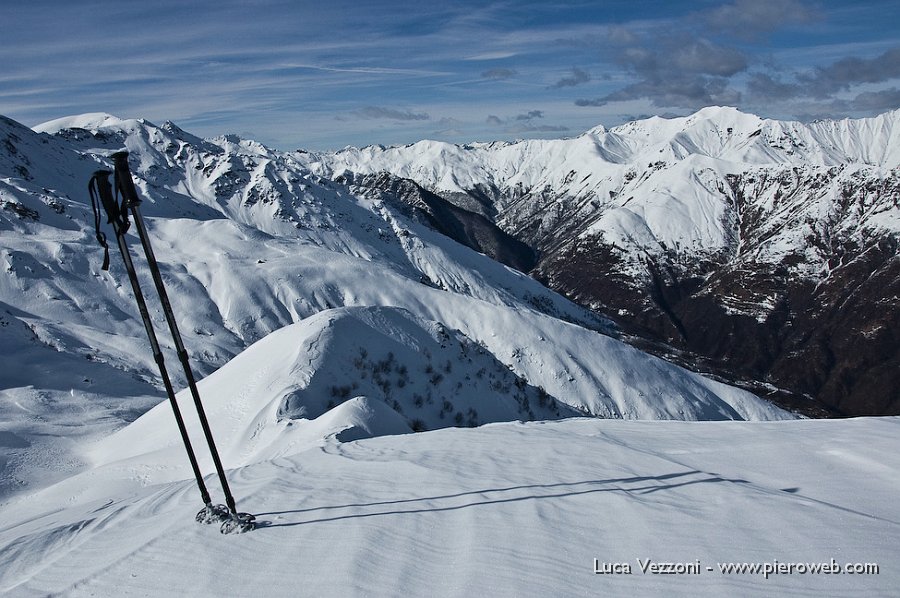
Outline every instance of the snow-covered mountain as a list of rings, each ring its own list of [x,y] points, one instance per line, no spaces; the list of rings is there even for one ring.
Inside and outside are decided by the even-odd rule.
[[[895,585],[898,462],[897,419],[690,422],[653,420],[790,420],[796,418],[749,393],[665,362],[618,340],[616,325],[473,248],[515,265],[535,258],[523,241],[498,228],[493,199],[465,208],[399,175],[312,172],[309,155],[281,153],[233,136],[203,141],[176,127],[95,114],[64,119],[33,130],[0,118],[0,414],[0,593],[13,596],[102,595],[292,596],[301,591],[317,595],[594,595],[598,590],[641,595],[805,594],[859,591],[889,596]],[[256,514],[259,529],[233,537],[193,521],[200,499],[117,255],[104,273],[85,183],[120,149],[128,148],[154,246],[191,359],[202,377],[198,384],[239,508]],[[728,566],[833,563],[844,575],[740,572]],[[191,408],[184,415],[215,502],[222,498]],[[133,252],[158,331],[165,328],[140,251]],[[697,568],[687,576],[658,575],[643,569],[667,561]],[[611,564],[627,563],[632,573],[605,574]],[[172,374],[178,360],[163,346]]]
[[[900,413],[900,343],[895,333],[898,327],[900,204],[900,109],[869,119],[804,123],[767,120],[729,108],[710,107],[684,118],[639,120],[609,130],[599,127],[572,139],[460,145],[426,141],[402,147],[349,148],[333,153],[296,153],[297,159],[322,176],[344,181],[383,172],[414,181],[423,188],[486,218],[537,252],[534,276],[581,304],[616,318],[627,330],[677,346],[707,360],[707,365],[737,379],[748,378],[771,383],[789,393],[781,397],[801,407],[806,396],[839,413]]]
[[[296,157],[230,136],[201,141],[170,123],[160,125],[101,114],[69,118],[39,127],[37,133],[5,118],[0,124],[0,262],[5,272],[0,283],[2,342],[5,356],[0,405],[7,440],[3,493],[14,492],[41,474],[53,477],[81,468],[87,458],[43,443],[42,438],[87,436],[120,428],[162,398],[157,373],[125,274],[113,251],[113,269],[103,273],[86,183],[96,169],[109,166],[106,156],[123,148],[128,150],[143,206],[180,326],[197,372],[205,377],[258,341],[271,343],[269,351],[282,368],[258,373],[254,400],[263,401],[243,424],[262,418],[270,423],[319,418],[359,395],[385,404],[411,430],[580,414],[612,418],[771,419],[791,416],[754,396],[645,354],[603,333],[615,332],[612,323],[570,302],[520,273],[435,231],[435,210],[454,211],[431,197],[418,208],[408,192],[354,192],[355,187],[334,182],[309,171]],[[475,226],[459,211],[459,232],[501,251],[512,243],[487,220]],[[239,409],[233,393],[215,393],[226,409]],[[136,251],[140,278],[145,289],[153,289],[142,259]],[[158,309],[152,315],[162,331],[165,327]],[[277,330],[282,344],[267,340]],[[277,360],[294,344],[284,363]]]

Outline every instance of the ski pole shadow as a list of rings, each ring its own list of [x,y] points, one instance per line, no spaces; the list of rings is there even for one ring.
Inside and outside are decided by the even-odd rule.
[[[291,527],[352,519],[422,513],[434,513],[454,511],[485,506],[534,500],[557,499],[597,493],[614,492],[630,494],[646,494],[698,484],[730,482],[747,484],[746,480],[725,478],[698,470],[691,470],[653,476],[641,476],[543,484],[534,484],[476,490],[449,494],[392,500],[316,506],[308,508],[257,513],[257,527]],[[313,516],[295,521],[280,521],[283,516]],[[352,512],[329,515],[333,511],[352,510]],[[276,517],[276,521],[259,519],[263,517]],[[459,499],[473,499],[458,503]]]

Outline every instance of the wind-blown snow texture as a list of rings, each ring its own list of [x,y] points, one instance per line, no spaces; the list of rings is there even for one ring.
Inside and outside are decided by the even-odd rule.
[[[324,596],[466,595],[476,592],[499,596],[576,596],[617,595],[730,596],[895,595],[897,584],[900,472],[897,418],[780,422],[632,422],[582,418],[557,422],[510,423],[341,442],[332,437],[304,449],[290,435],[268,449],[279,457],[258,461],[250,455],[229,475],[241,507],[256,512],[264,527],[240,536],[221,536],[215,527],[196,524],[197,492],[191,480],[169,482],[178,450],[163,450],[105,464],[4,509],[0,533],[0,591],[11,596],[67,595]],[[833,558],[842,568],[848,563],[877,563],[879,574],[722,574],[718,563],[830,563]],[[642,573],[638,561],[700,563],[698,574],[674,575]],[[629,564],[632,574],[594,574],[594,561]],[[121,445],[115,436],[97,448],[98,461],[114,458]],[[228,454],[250,438],[241,435],[225,448]],[[343,404],[364,419],[368,406]]]

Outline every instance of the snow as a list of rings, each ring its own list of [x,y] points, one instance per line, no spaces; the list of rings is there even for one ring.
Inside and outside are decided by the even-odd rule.
[[[701,378],[644,355],[595,331],[610,326],[528,278],[462,246],[409,219],[387,201],[358,198],[300,168],[289,158],[232,137],[196,145],[196,139],[171,125],[161,128],[141,120],[103,126],[103,136],[71,135],[64,130],[52,139],[59,151],[58,168],[87,175],[123,143],[130,148],[147,221],[187,343],[204,376],[265,335],[327,309],[343,306],[393,306],[459,331],[535,387],[578,409],[613,417],[783,417],[747,394]],[[94,245],[91,214],[84,203],[84,183],[42,173],[41,182],[63,204],[64,214],[48,210],[33,182],[17,180],[13,198],[41,214],[37,222],[7,219],[3,250],[9,275],[2,284],[2,300],[24,312],[14,318],[25,322],[42,343],[153,380],[155,367],[144,347],[143,331],[134,318],[132,297],[115,260],[111,273],[99,272],[100,250]],[[43,142],[18,129],[20,151],[33,164],[47,164]],[[140,276],[147,275],[138,258]],[[134,394],[153,393],[148,387]]]
[[[564,180],[568,171],[586,172],[590,169],[613,172],[625,165],[640,165],[646,161],[681,160],[689,156],[702,156],[729,163],[753,166],[770,166],[787,163],[820,166],[834,166],[849,162],[889,168],[897,168],[900,149],[900,110],[865,119],[803,123],[764,119],[727,107],[707,107],[690,116],[667,119],[658,117],[630,122],[608,130],[598,127],[572,139],[548,140],[524,140],[513,143],[456,145],[437,141],[422,141],[408,146],[348,148],[336,152],[297,153],[296,158],[324,176],[345,171],[373,173],[385,170],[442,191],[466,191],[481,183],[491,182],[511,188],[520,183],[529,187]],[[558,191],[566,186],[553,186]]]
[[[47,595],[458,595],[479,591],[497,595],[679,594],[684,595],[862,593],[888,596],[897,583],[898,469],[897,418],[805,422],[745,392],[647,355],[615,339],[615,328],[524,276],[448,239],[410,218],[391,197],[360,197],[325,178],[337,173],[319,155],[285,155],[234,136],[202,141],[173,125],[90,114],[50,122],[33,130],[0,118],[5,150],[0,156],[0,351],[0,594],[16,596]],[[555,183],[590,194],[619,189],[608,218],[649,249],[655,241],[717,243],[721,213],[714,189],[732,164],[718,155],[690,155],[671,167],[693,176],[687,183],[661,168],[627,174],[648,146],[673,158],[682,151],[720,152],[713,133],[721,117],[745,134],[756,118],[720,108],[680,122],[653,119],[632,130],[596,130],[573,140],[456,146],[426,142],[412,150],[430,159],[402,166],[455,190],[483,180],[486,172],[523,189]],[[129,150],[153,244],[195,370],[206,410],[240,508],[257,515],[262,527],[248,535],[226,536],[192,521],[200,502],[118,255],[103,273],[84,184],[123,146]],[[705,571],[690,577],[593,574],[593,560],[637,564],[637,559],[715,562],[820,562],[834,557],[841,562],[878,562],[882,573],[868,576],[728,575]],[[188,393],[178,394],[204,473],[212,470]],[[391,148],[343,151],[348,165],[363,155],[375,168]],[[169,341],[161,334],[166,361],[178,387],[185,385]],[[587,183],[582,174],[599,160],[613,170]],[[140,282],[153,303],[147,266],[135,250]],[[886,139],[894,114],[868,127]],[[625,206],[629,193],[642,184],[655,191]],[[159,332],[166,327],[154,302],[150,314]],[[665,136],[690,127],[703,135]],[[471,156],[492,156],[480,171]]]
[[[290,446],[312,444],[333,431],[324,421],[346,428],[340,437],[413,432],[406,417],[419,421],[422,428],[444,427],[454,422],[454,413],[462,414],[459,424],[510,421],[527,415],[520,403],[529,398],[535,412],[547,420],[559,412],[571,415],[576,412],[548,398],[546,406],[539,406],[536,389],[521,383],[486,351],[463,336],[452,333],[438,323],[423,320],[400,308],[354,308],[327,310],[269,334],[198,384],[211,425],[224,436],[218,445],[225,461],[237,465],[278,457]],[[117,434],[102,441],[91,453],[94,464],[159,450],[159,445],[180,449],[180,438],[171,424],[170,406],[164,401]],[[188,420],[188,428],[196,437],[201,435],[198,421]],[[189,402],[190,396],[182,392],[181,400]]]
[[[6,118],[0,121],[8,152],[1,152],[0,268],[0,346],[5,357],[0,386],[0,501],[11,500],[93,467],[95,457],[79,447],[112,434],[144,415],[168,431],[143,430],[149,438],[162,434],[177,447],[159,377],[115,245],[110,272],[100,271],[102,251],[96,244],[85,182],[97,168],[109,168],[108,155],[127,146],[149,231],[195,373],[203,385],[216,385],[214,374],[258,341],[278,342],[277,330],[297,344],[286,354],[297,355],[319,334],[324,334],[323,357],[312,366],[290,361],[253,402],[231,402],[231,416],[222,420],[223,445],[237,461],[273,454],[266,435],[252,435],[258,424],[270,435],[290,426],[297,447],[318,442],[324,434],[346,427],[343,438],[408,430],[562,417],[578,413],[620,419],[777,419],[794,417],[749,393],[706,378],[640,352],[609,336],[615,327],[521,274],[462,246],[407,217],[397,199],[359,196],[306,170],[291,157],[233,136],[203,141],[172,125],[88,115],[58,122],[56,134],[36,133]],[[166,329],[141,252],[132,251],[157,331]],[[365,349],[367,369],[395,354],[390,379],[363,378],[354,361]],[[167,335],[161,334],[162,349],[176,388],[186,385]],[[252,397],[250,374],[210,391],[214,397],[241,387]],[[393,323],[389,329],[367,328],[373,308]],[[171,480],[191,477],[180,464],[169,467]],[[316,425],[299,425],[298,419],[316,414]],[[408,372],[401,393],[399,368]],[[128,245],[138,248],[137,239],[129,232]],[[335,408],[334,423],[321,427]],[[330,321],[344,332],[334,337]],[[366,413],[380,414],[372,424]]]
[[[118,117],[102,112],[96,112],[59,118],[34,126],[33,130],[40,133],[48,133],[53,134],[65,129],[79,128],[89,130],[97,130],[104,127],[114,126],[123,124],[125,121]]]
[[[240,508],[257,513],[261,528],[239,536],[221,536],[216,528],[192,522],[199,501],[192,481],[155,484],[169,462],[153,452],[118,468],[112,463],[4,508],[0,534],[0,590],[6,595],[96,595],[291,596],[300,593],[320,596],[461,595],[476,592],[499,596],[591,595],[760,596],[856,595],[891,596],[897,586],[900,468],[897,418],[780,422],[628,422],[581,418],[555,422],[511,423],[340,442],[333,435],[316,446],[231,470],[229,477]],[[879,574],[722,574],[717,563],[831,563],[878,563]],[[672,575],[642,573],[638,561],[700,563],[698,574]],[[600,563],[628,563],[632,574],[594,574],[594,558]],[[95,496],[74,496],[72,488],[90,484]]]
[[[891,184],[900,165],[900,109],[864,119],[804,123],[764,119],[727,107],[711,106],[689,116],[668,119],[656,117],[628,123],[607,130],[600,126],[572,139],[519,141],[514,143],[457,145],[428,141],[400,147],[347,148],[333,153],[299,153],[295,158],[321,176],[334,177],[348,171],[356,173],[386,172],[412,179],[424,187],[446,196],[486,189],[496,194],[497,223],[507,231],[534,234],[538,247],[548,234],[553,248],[572,238],[599,237],[623,256],[625,262],[638,262],[673,251],[700,260],[732,252],[741,211],[765,213],[760,237],[770,239],[753,258],[776,264],[789,253],[808,254],[806,263],[793,267],[800,275],[815,277],[828,261],[807,239],[811,236],[805,222],[823,220],[823,236],[847,236],[860,247],[869,236],[900,233],[900,212],[897,208],[896,193],[882,192],[862,214],[830,209],[844,189]],[[784,193],[786,206],[752,205],[753,198]],[[752,184],[754,174],[772,189],[742,193],[748,205],[741,205],[736,196]],[[744,176],[736,188],[731,188],[736,175]],[[823,177],[830,185],[817,185]]]

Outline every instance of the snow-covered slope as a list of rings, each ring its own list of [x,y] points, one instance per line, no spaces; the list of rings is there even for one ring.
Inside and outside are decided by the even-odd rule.
[[[410,179],[434,193],[493,220],[503,230],[532,247],[540,256],[532,274],[581,304],[614,317],[631,332],[685,349],[731,379],[752,379],[780,386],[797,407],[809,403],[834,414],[900,413],[900,397],[890,391],[900,383],[896,375],[877,388],[860,382],[900,370],[900,342],[891,333],[900,323],[885,314],[885,304],[898,314],[897,292],[900,287],[900,109],[867,119],[804,123],[767,120],[729,108],[709,107],[687,117],[638,120],[609,130],[599,127],[572,139],[460,145],[426,141],[402,147],[349,148],[333,153],[296,153],[296,158],[322,176],[343,180],[384,171]],[[870,350],[846,339],[861,329],[874,335]],[[859,316],[851,328],[843,325],[845,306]],[[743,342],[722,342],[734,336]]]
[[[199,500],[192,481],[157,484],[171,463],[160,453],[104,466],[3,509],[0,527],[0,592],[8,596],[173,595],[210,596],[457,596],[478,593],[494,596],[659,596],[728,596],[894,595],[898,584],[900,463],[897,418],[780,422],[626,422],[583,418],[557,422],[510,423],[341,442],[334,438],[232,471],[231,480],[240,507],[256,513],[263,526],[247,535],[221,536],[216,528],[192,522]],[[777,573],[723,573],[719,566],[731,563],[783,568]],[[642,571],[648,561],[694,567],[679,575]],[[815,573],[806,568],[834,562],[841,572]]]
[[[266,336],[198,384],[202,397],[207,397],[207,414],[213,427],[223,439],[219,449],[231,467],[277,457],[295,445],[316,444],[329,433],[337,433],[340,440],[351,440],[364,436],[405,433],[455,425],[477,426],[485,423],[521,419],[551,419],[578,414],[516,376],[479,345],[436,322],[422,320],[404,309],[394,308],[355,307],[326,310]],[[101,462],[153,452],[162,444],[181,450],[169,405],[164,402],[103,443]],[[199,422],[191,420],[190,430],[196,438],[202,438]],[[371,417],[358,421],[358,416],[368,411]],[[189,405],[191,396],[184,392],[182,400]]]
[[[614,418],[761,419],[791,417],[752,395],[655,359],[603,334],[615,330],[609,322],[553,293],[530,278],[450,240],[422,223],[402,199],[389,193],[359,193],[307,171],[294,157],[232,136],[202,141],[170,123],[158,127],[146,121],[117,119],[101,114],[61,120],[37,133],[6,119],[1,122],[0,193],[2,340],[7,357],[0,386],[4,438],[3,493],[14,493],[84,467],[88,460],[78,452],[48,441],[75,418],[84,437],[118,428],[161,400],[158,374],[117,255],[110,273],[99,270],[103,251],[97,246],[85,183],[95,169],[108,166],[108,154],[127,147],[158,259],[194,366],[201,377],[210,374],[257,341],[289,325],[301,323],[296,345],[312,351],[309,340],[337,326],[344,338],[320,348],[327,357],[311,365],[285,364],[285,372],[265,382],[273,394],[258,395],[244,426],[264,415],[268,423],[321,414],[358,395],[382,402],[415,429],[551,417],[576,412]],[[439,326],[457,354],[475,351],[477,367],[439,356],[432,346],[433,364],[418,348]],[[409,378],[400,392],[400,378],[361,379],[352,359],[380,363],[394,353],[393,376],[403,367]],[[327,310],[377,307],[394,308],[383,316],[402,332],[400,340],[385,331],[355,338],[375,312]],[[137,266],[159,331],[165,329],[139,250]],[[234,396],[211,396],[211,405],[226,405]],[[168,364],[179,363],[162,335]],[[290,388],[301,398],[282,404]],[[177,368],[170,366],[177,385],[185,384]]]

